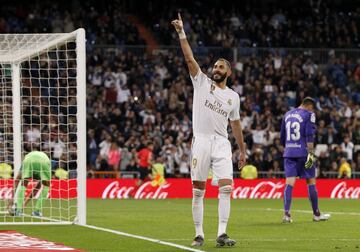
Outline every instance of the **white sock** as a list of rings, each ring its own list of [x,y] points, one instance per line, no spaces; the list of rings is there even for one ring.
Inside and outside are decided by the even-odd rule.
[[[227,186],[220,187],[219,190],[219,198],[218,213],[219,217],[218,236],[219,236],[225,233],[226,233],[227,224],[230,214],[230,197],[232,189],[232,185],[225,185]]]
[[[194,187],[193,191],[192,210],[193,219],[195,227],[196,235],[196,236],[200,235],[200,236],[204,237],[203,226],[203,200],[205,192],[205,190],[195,189]]]

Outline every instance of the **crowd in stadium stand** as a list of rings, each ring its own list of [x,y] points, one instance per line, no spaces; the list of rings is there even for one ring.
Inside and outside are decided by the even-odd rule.
[[[97,1],[83,1],[75,0],[69,5],[65,5],[51,1],[39,1],[31,2],[31,6],[10,4],[2,6],[0,20],[0,32],[69,32],[78,27],[86,27],[87,39],[90,44],[142,45],[146,44],[141,38],[138,31],[129,18],[128,13],[136,15],[151,29],[160,44],[169,45],[178,45],[177,37],[168,22],[177,16],[177,11],[181,11],[184,18],[184,28],[187,33],[191,45],[233,47],[231,46],[270,47],[317,47],[360,48],[360,9],[347,6],[345,2],[340,5],[330,1],[310,1],[305,3],[294,1],[277,5],[273,4],[265,6],[250,0],[225,5],[220,2],[194,1],[179,3],[175,1],[112,1],[104,5]],[[285,9],[286,4],[290,4]]]
[[[95,171],[138,171],[137,153],[150,142],[154,144],[152,163],[163,166],[167,177],[189,177],[189,158],[191,146],[192,86],[181,53],[170,51],[154,55],[145,51],[141,52],[120,49],[111,51],[91,48],[87,55],[87,145],[88,175],[93,178]],[[264,57],[252,56],[240,57],[237,62],[232,62],[234,70],[228,85],[241,96],[241,118],[247,149],[248,162],[272,178],[282,171],[282,147],[279,140],[279,129],[282,116],[290,108],[298,105],[307,94],[317,98],[317,121],[318,129],[316,137],[318,176],[327,177],[326,171],[340,172],[339,177],[350,177],[348,170],[360,172],[360,62],[343,55],[331,54],[327,64],[320,64],[310,56],[279,53],[275,50]],[[185,27],[191,46],[220,46],[226,49],[233,46],[252,47],[304,47],[359,48],[360,8],[348,10],[330,7],[325,2],[318,6],[282,9],[276,6],[265,12],[247,1],[243,8],[231,8],[206,7],[199,0],[182,10]],[[10,5],[3,6],[0,19],[0,32],[68,32],[80,27],[86,27],[88,44],[137,45],[145,44],[136,28],[125,15],[123,5],[118,1],[103,6],[92,1],[85,2],[73,1],[70,6],[47,1],[35,3],[31,7]],[[161,44],[178,46],[178,37],[168,22],[176,17],[176,8],[169,9],[166,0],[156,4],[151,1],[135,11],[129,1],[124,8],[140,16]],[[213,55],[198,58],[203,71],[209,74],[212,65],[216,59]],[[236,171],[239,151],[231,135],[234,152],[233,157],[234,169]]]
[[[0,33],[15,33],[19,32],[34,33],[52,33],[71,32],[80,27],[85,27],[88,46],[95,44],[130,45],[144,45],[145,43],[140,37],[137,28],[128,19],[126,15],[123,11],[121,1],[113,1],[109,4],[103,5],[101,3],[93,1],[83,1],[75,0],[68,4],[45,0],[47,1],[35,1],[21,4],[11,3],[2,6],[0,13]]]
[[[258,1],[248,1],[236,3],[224,4],[220,2],[209,8],[208,2],[201,1],[189,2],[185,9],[180,8],[172,1],[164,1],[156,7],[156,12],[147,13],[144,11],[138,10],[159,39],[161,43],[168,45],[178,45],[177,36],[172,31],[172,27],[168,26],[168,21],[175,18],[179,9],[182,13],[184,22],[184,28],[192,45],[198,45],[230,47],[236,46],[265,47],[299,47],[316,48],[321,47],[360,48],[360,8],[346,8],[344,3],[340,6],[333,6],[330,1],[316,1],[294,1],[290,7],[284,8],[282,3],[278,6],[272,5],[262,8]],[[146,10],[155,4],[149,2]]]
[[[110,59],[104,54],[92,54],[88,61],[88,126],[89,134],[88,148],[90,168],[96,170],[110,170],[114,168],[107,162],[109,149],[117,149],[119,153],[118,170],[133,171],[138,151],[150,141],[154,143],[153,162],[163,162],[167,177],[189,177],[189,156],[191,145],[191,123],[192,87],[182,56],[174,53],[152,56],[120,51]],[[272,177],[282,170],[282,147],[279,140],[279,128],[283,114],[291,107],[297,106],[306,95],[317,97],[317,118],[318,132],[316,136],[319,176],[327,176],[322,172],[337,171],[342,163],[352,166],[353,171],[360,171],[360,155],[359,151],[360,139],[360,62],[352,62],[344,57],[332,58],[327,65],[320,67],[312,61],[311,57],[286,55],[282,56],[269,54],[263,61],[253,57],[244,58],[234,64],[234,71],[229,84],[241,97],[241,119],[247,146],[248,161],[260,171],[268,172],[268,176]],[[214,58],[203,58],[201,62],[202,70],[209,75]],[[230,138],[234,148],[233,161],[235,171],[239,152],[233,138]]]

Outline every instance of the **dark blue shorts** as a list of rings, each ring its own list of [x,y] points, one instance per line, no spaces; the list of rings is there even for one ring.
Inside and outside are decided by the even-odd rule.
[[[315,165],[313,164],[311,168],[307,169],[305,169],[305,165],[307,158],[308,157],[300,157],[296,158],[284,158],[284,162],[285,176],[288,177],[294,177],[307,178],[305,179],[311,178],[315,178]]]

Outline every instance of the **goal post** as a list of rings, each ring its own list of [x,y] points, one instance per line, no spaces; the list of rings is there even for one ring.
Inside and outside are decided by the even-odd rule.
[[[86,63],[85,30],[79,29],[70,33],[38,34],[0,34],[0,224],[86,224]],[[42,172],[31,172],[32,176],[24,193],[19,193],[22,183],[15,189],[16,178],[20,171],[24,156],[33,151],[40,151],[46,153],[51,161],[51,173],[50,184],[48,188]],[[22,206],[17,206],[18,198],[23,198]],[[47,196],[45,188],[49,189]]]

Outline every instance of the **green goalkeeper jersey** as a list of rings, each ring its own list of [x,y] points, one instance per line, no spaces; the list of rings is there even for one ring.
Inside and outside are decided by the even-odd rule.
[[[28,154],[25,157],[22,164],[22,177],[23,179],[28,178],[33,178],[39,180],[45,181],[49,181],[51,178],[51,162],[49,158],[44,152],[37,151],[33,151]]]

